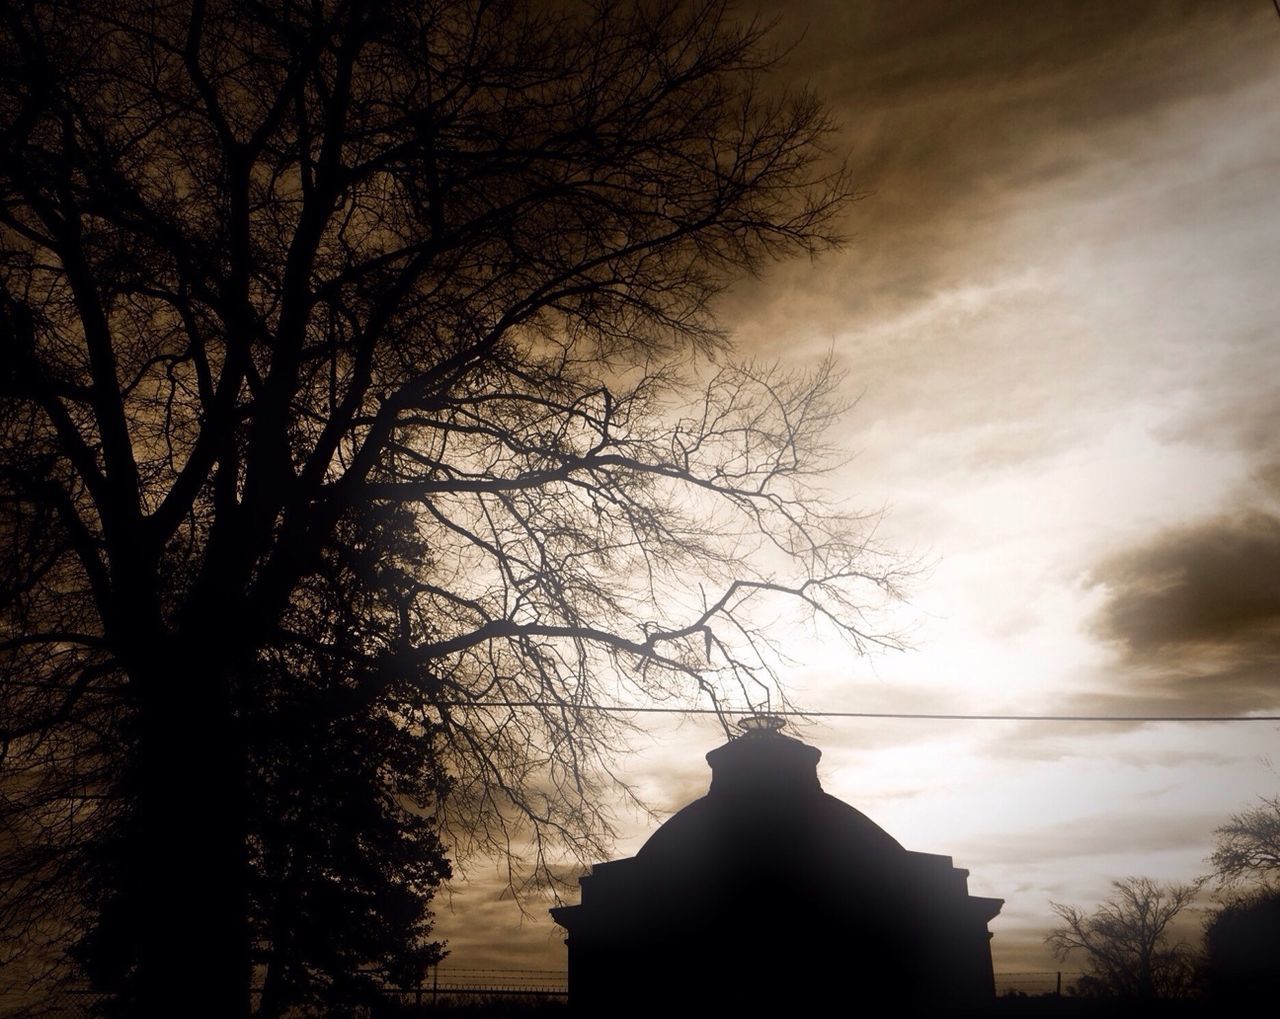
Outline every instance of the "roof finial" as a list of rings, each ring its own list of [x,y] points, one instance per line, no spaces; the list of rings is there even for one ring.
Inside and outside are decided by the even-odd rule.
[[[744,734],[769,734],[778,733],[786,724],[785,718],[779,715],[759,712],[742,717],[738,722],[738,726]]]

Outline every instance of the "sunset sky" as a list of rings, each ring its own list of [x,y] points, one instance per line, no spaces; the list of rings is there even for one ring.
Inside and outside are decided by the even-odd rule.
[[[1270,0],[1043,0],[777,0],[778,42],[798,41],[780,75],[821,95],[842,126],[839,140],[864,194],[843,223],[851,243],[816,263],[787,263],[725,298],[721,313],[741,352],[808,366],[834,351],[855,406],[834,438],[851,455],[831,486],[855,506],[884,512],[879,541],[928,563],[899,612],[912,649],[860,658],[801,634],[788,650],[801,663],[785,677],[798,703],[816,711],[1186,714],[1280,713],[1280,18]],[[790,731],[821,749],[824,789],[861,809],[910,849],[947,854],[970,871],[970,892],[1007,900],[992,929],[996,973],[1059,968],[1041,942],[1053,922],[1049,900],[1091,905],[1127,874],[1186,880],[1204,872],[1215,825],[1280,787],[1277,723],[1147,725],[832,720]],[[488,865],[476,860],[439,909],[438,934],[450,940],[448,967],[563,967],[562,935],[536,902],[523,922]],[[664,814],[705,793],[709,773],[701,755],[724,739],[713,718],[660,722],[626,760],[626,774]],[[632,854],[652,830],[652,821],[625,814],[617,856]]]

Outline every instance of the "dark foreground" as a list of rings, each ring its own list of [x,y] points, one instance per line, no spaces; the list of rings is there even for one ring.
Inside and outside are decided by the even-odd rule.
[[[1199,1019],[1270,1014],[1275,1001],[1261,1002],[1199,999],[1147,1002],[1047,995],[1012,995],[999,997],[983,1008],[961,1012],[933,1009],[924,1013],[914,1012],[901,1000],[888,997],[857,999],[852,996],[832,1001],[831,1013],[854,1013],[872,1019],[881,1017],[935,1019],[1081,1019],[1088,1017],[1167,1017],[1171,1019]],[[570,1007],[561,997],[508,995],[441,997],[433,1004],[427,1000],[390,1006],[334,1010],[318,1014],[330,1019],[613,1019],[654,1014],[657,1019],[667,1019],[666,1015],[627,1010],[625,1002],[605,1016]],[[101,999],[98,995],[79,993],[59,997],[35,1011],[10,1008],[0,1001],[0,1018],[37,1015],[51,1019],[84,1019],[96,1015]],[[758,1014],[774,1019],[780,1015],[803,1016],[804,1011],[768,1009]],[[681,997],[674,988],[670,998],[670,1013],[680,1013]],[[734,1010],[734,1019],[747,1019],[753,1013]]]
[[[930,1012],[930,1016],[953,1016],[957,1019],[1032,1019],[1054,1017],[1127,1017],[1144,1016],[1195,1019],[1223,1016],[1244,1016],[1269,1012],[1261,1003],[1212,1001],[1203,999],[1146,1002],[1046,995],[1038,996],[1010,995],[995,999],[985,1008],[958,1013]],[[409,1007],[384,1013],[372,1012],[369,1019],[428,1019],[432,1017],[456,1017],[460,1019],[585,1019],[612,1019],[613,1015],[632,1014],[621,1010],[608,1016],[591,1015],[570,1007],[562,1000],[506,999],[441,1001],[436,1006]],[[887,998],[857,1002],[848,999],[838,1002],[840,1013],[851,1009],[866,1017],[904,1017],[912,1014],[904,1009],[902,1002]],[[679,1011],[680,997],[673,992],[670,1010]]]

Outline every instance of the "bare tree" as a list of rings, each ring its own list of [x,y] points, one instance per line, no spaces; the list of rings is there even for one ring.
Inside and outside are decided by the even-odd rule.
[[[0,671],[8,892],[0,918],[31,917],[32,894],[87,914],[50,920],[51,937],[91,925],[80,957],[133,1008],[161,1013],[192,985],[211,1015],[244,1014],[252,965],[286,965],[277,921],[306,931],[303,891],[372,879],[340,870],[376,832],[389,841],[439,810],[433,759],[449,772],[446,828],[457,851],[497,850],[513,861],[513,880],[553,878],[557,853],[593,853],[609,830],[601,795],[629,722],[602,704],[747,703],[779,689],[768,599],[784,598],[859,648],[886,642],[863,613],[893,590],[899,564],[874,550],[866,521],[833,508],[812,481],[827,461],[823,432],[840,409],[830,365],[806,375],[732,361],[710,302],[729,281],[778,257],[830,247],[833,217],[852,195],[844,169],[822,162],[829,122],[812,95],[766,96],[758,81],[771,65],[764,25],[734,19],[721,2],[544,5],[505,0],[7,3],[0,19],[0,272],[0,533],[4,534]],[[294,851],[316,830],[350,824],[351,843],[319,869]],[[325,732],[334,756],[368,755],[370,764],[325,800]],[[419,898],[396,928],[417,938],[438,867],[401,885]],[[346,946],[310,946],[331,967],[356,965]]]
[[[1046,942],[1060,960],[1076,952],[1083,952],[1089,970],[1081,990],[1102,996],[1146,999],[1182,997],[1192,988],[1195,972],[1193,950],[1184,942],[1171,939],[1171,924],[1192,903],[1205,882],[1201,880],[1185,883],[1169,883],[1133,877],[1111,882],[1115,893],[1090,914],[1074,906],[1051,902],[1051,907],[1065,924],[1048,934]]]
[[[1261,798],[1260,805],[1235,813],[1226,823],[1215,830],[1216,845],[1209,861],[1219,882],[1225,887],[1252,881],[1268,884],[1280,873],[1280,795],[1269,798]]]

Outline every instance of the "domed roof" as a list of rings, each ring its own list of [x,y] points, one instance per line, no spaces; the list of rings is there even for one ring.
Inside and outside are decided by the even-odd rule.
[[[816,769],[821,751],[770,729],[748,731],[705,755],[714,773],[708,794],[684,807],[659,827],[637,854],[636,860],[651,865],[669,864],[682,869],[745,856],[777,862],[801,858],[811,865],[825,859],[845,867],[854,864],[871,870],[896,865],[907,851],[891,836],[857,809],[822,791]]]
[[[823,792],[817,777],[818,750],[778,732],[780,719],[756,718],[744,734],[706,754],[714,774],[708,794],[671,816],[633,857],[599,864],[581,879],[581,904],[553,908],[552,915],[568,934],[570,1000],[583,1014],[652,1016],[681,999],[685,1011],[740,1016],[816,1015],[831,1011],[831,1001],[871,1005],[885,995],[900,1013],[916,1015],[988,1014],[985,1004],[994,998],[987,922],[999,912],[1001,901],[968,895],[967,871],[954,867],[950,857],[910,852],[858,810]],[[658,985],[651,979],[656,965],[670,978]]]

